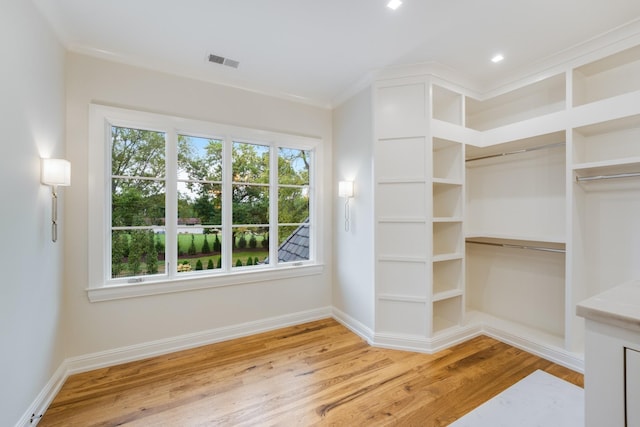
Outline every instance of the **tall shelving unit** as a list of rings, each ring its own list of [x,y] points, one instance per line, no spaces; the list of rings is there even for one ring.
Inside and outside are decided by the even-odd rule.
[[[464,282],[465,278],[463,221],[464,217],[464,144],[458,141],[441,137],[432,131],[432,198],[433,210],[432,217],[433,237],[431,293],[432,337],[442,335],[464,323],[465,303]],[[457,126],[463,124],[464,104],[462,95],[432,82],[431,88],[432,122],[436,120]]]
[[[573,85],[573,113],[570,137],[572,141],[571,161],[567,164],[571,180],[572,210],[571,214],[573,249],[571,254],[573,262],[571,306],[626,281],[640,278],[640,186],[640,45],[628,48],[572,69]],[[579,352],[584,347],[584,320],[572,314],[568,322],[573,334],[568,346]]]
[[[414,67],[407,79],[396,68],[374,85],[376,228],[376,343],[429,352],[478,333],[487,333],[576,369],[582,369],[584,324],[575,314],[576,303],[623,282],[640,277],[640,49],[640,35],[634,46],[630,38],[623,44],[607,46],[607,53],[584,55],[555,72],[486,98],[429,73],[419,74]]]

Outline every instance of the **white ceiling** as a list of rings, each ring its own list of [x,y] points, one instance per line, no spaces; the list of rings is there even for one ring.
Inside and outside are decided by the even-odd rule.
[[[383,67],[424,62],[435,62],[457,70],[481,91],[488,91],[514,77],[535,70],[544,59],[622,25],[640,19],[640,0],[406,0],[398,10],[392,11],[385,6],[388,0],[33,0],[49,21],[64,44],[70,50],[195,78],[241,87],[273,95],[291,97],[320,106],[331,106],[372,71]],[[206,61],[209,52],[240,61],[239,69],[212,64]],[[506,59],[500,64],[490,63],[490,56],[501,51]]]

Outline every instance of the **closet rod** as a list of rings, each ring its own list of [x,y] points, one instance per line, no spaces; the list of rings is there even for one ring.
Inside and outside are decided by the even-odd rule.
[[[544,149],[553,148],[566,145],[565,141],[564,142],[556,143],[532,147],[524,149],[507,152],[483,156],[471,158],[464,160],[467,162],[505,156],[524,153]]]
[[[628,173],[614,174],[606,175],[588,176],[582,177],[576,176],[576,182],[597,180],[612,179],[623,178],[636,177],[640,176],[640,171],[635,173]]]
[[[550,248],[544,247],[524,245],[520,245],[501,243],[484,242],[468,240],[465,242],[470,243],[484,245],[495,246],[499,247],[520,249],[533,250],[546,252],[559,253],[564,253],[567,252],[563,249]]]

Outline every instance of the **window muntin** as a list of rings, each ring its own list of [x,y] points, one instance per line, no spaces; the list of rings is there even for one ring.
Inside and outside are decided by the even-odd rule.
[[[96,144],[90,146],[90,251],[89,273],[90,277],[90,300],[110,299],[109,295],[152,295],[155,283],[159,292],[170,290],[188,289],[239,283],[249,280],[260,281],[259,277],[284,277],[321,271],[314,255],[308,258],[310,262],[293,264],[307,267],[299,270],[278,270],[278,227],[287,225],[278,221],[279,182],[278,171],[262,167],[263,174],[258,180],[240,179],[235,185],[247,185],[253,191],[261,187],[265,189],[257,193],[257,199],[269,201],[265,222],[256,224],[234,223],[231,203],[234,183],[232,174],[233,164],[232,156],[233,144],[248,144],[263,147],[264,154],[268,148],[271,165],[277,165],[279,150],[284,147],[301,147],[313,154],[320,140],[176,118],[109,107],[92,106],[91,135]],[[110,200],[110,186],[106,183],[100,184],[100,175],[111,173],[111,146],[101,153],[93,149],[98,145],[102,125],[105,137],[109,142],[113,127],[154,132],[165,136],[164,173],[148,164],[138,172],[131,172],[111,177],[117,179],[128,179],[141,190],[162,184],[165,190],[156,192],[155,196],[164,195],[164,219],[159,220],[159,215],[149,215],[150,208],[134,216],[144,218],[144,225],[136,225],[138,220],[121,221],[124,225],[112,225],[112,205],[107,205],[104,215],[100,212],[101,200]],[[214,207],[222,218],[222,224],[215,220],[202,221],[203,234],[194,236],[194,243],[199,253],[206,242],[210,248],[215,245],[229,256],[225,259],[217,258],[203,262],[203,270],[215,270],[207,272],[177,272],[178,250],[177,218],[193,218],[189,212],[193,207],[178,202],[178,194],[188,186],[199,187],[209,194],[219,194],[228,200],[227,207]],[[183,137],[198,138],[219,141],[222,146],[222,175],[210,172],[204,180],[203,175],[180,175],[180,170],[186,170]],[[117,238],[109,239],[111,235],[120,236],[125,234],[130,246],[132,236],[139,235],[134,254],[146,245],[147,251],[153,246],[158,253],[158,274],[147,274],[145,263],[146,251],[141,259],[142,276],[122,276],[122,270],[112,278],[112,255],[120,250]],[[240,230],[245,237],[247,247],[262,247],[269,256],[259,262],[259,269],[248,269],[243,259],[243,269],[236,269],[232,257],[232,232]],[[310,197],[310,218],[307,222],[314,233],[313,197]],[[129,283],[136,286],[116,289],[108,287],[98,290],[105,285]],[[214,279],[191,281],[204,275],[218,275],[222,281]],[[247,276],[234,276],[233,271],[254,272]],[[291,184],[306,186],[309,192],[313,189],[312,178],[307,184]],[[162,203],[156,196],[156,211],[160,211]],[[112,227],[111,233],[104,234],[105,227]],[[106,169],[95,162],[101,158]],[[129,268],[128,257],[123,256],[125,265]],[[131,269],[139,271],[133,259]],[[248,139],[236,139],[244,133]],[[316,248],[310,248],[309,253],[316,254]],[[152,261],[150,268],[152,273],[156,270]],[[96,255],[103,257],[104,263],[100,262]],[[116,243],[114,251],[111,240]],[[191,236],[187,236],[189,247]]]

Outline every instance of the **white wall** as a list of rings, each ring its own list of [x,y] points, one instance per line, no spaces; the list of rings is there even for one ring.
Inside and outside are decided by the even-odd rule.
[[[373,125],[371,88],[367,88],[335,109],[333,115],[333,133],[334,145],[333,160],[335,181],[333,187],[335,221],[334,226],[334,263],[333,304],[335,308],[372,331],[374,327],[374,280],[373,185],[372,176],[373,148]],[[339,180],[354,180],[355,197],[350,200],[350,229],[347,233],[344,229],[344,199],[337,198],[337,188]]]
[[[331,266],[328,262],[322,275],[268,282],[103,302],[89,303],[85,289],[88,285],[87,234],[87,206],[88,106],[93,102],[216,122],[323,138],[325,146],[326,165],[324,182],[320,183],[321,213],[327,231],[332,229],[330,198],[323,191],[331,187],[331,111],[235,89],[70,53],[67,57],[67,108],[68,156],[74,167],[74,183],[67,195],[65,237],[68,243],[65,254],[66,280],[66,330],[69,336],[65,355],[72,357],[97,352],[284,315],[331,306]],[[320,233],[324,241],[325,261],[331,260],[331,233]]]
[[[63,359],[61,326],[62,284],[62,257],[65,239],[52,244],[50,230],[50,189],[39,183],[40,157],[64,157],[64,52],[46,23],[29,0],[4,0],[0,9],[0,51],[3,55],[0,70],[0,168],[0,235],[2,239],[0,262],[0,347],[0,425],[15,425],[34,401]]]

